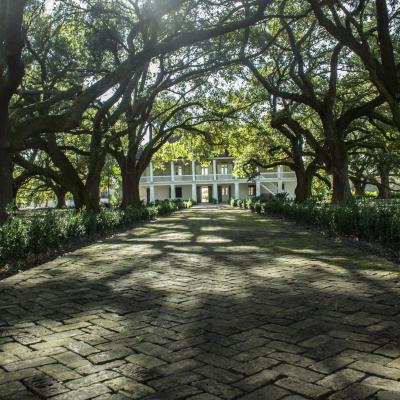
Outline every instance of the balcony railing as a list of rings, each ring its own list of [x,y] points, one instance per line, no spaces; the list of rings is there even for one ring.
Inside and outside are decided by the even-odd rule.
[[[155,183],[170,182],[168,183],[179,182],[191,182],[195,181],[202,182],[214,181],[214,174],[208,174],[206,175],[195,175],[195,179],[193,179],[193,175],[175,175],[173,182],[172,176],[153,176],[153,182]],[[292,179],[297,178],[294,172],[262,172],[257,179],[263,181],[263,180]],[[220,182],[233,180],[236,179],[232,174],[216,174],[216,180]],[[142,176],[140,180],[143,183],[150,183],[151,181],[150,176]],[[246,177],[242,179],[247,181]]]
[[[296,176],[295,172],[281,172],[281,178],[284,179],[295,179],[296,177]]]
[[[263,179],[263,178],[266,179],[278,179],[278,172],[264,172],[260,173],[260,178]]]
[[[233,175],[231,174],[217,174],[216,177],[218,181],[230,180],[234,179]]]
[[[171,181],[171,176],[153,176],[153,181],[156,182],[167,182]]]
[[[264,173],[260,173],[260,178],[263,179],[273,179],[275,180],[280,178],[281,179],[295,179],[296,177],[295,173],[293,172],[279,172],[281,173],[275,172],[262,172]]]
[[[175,181],[177,182],[192,181],[193,179],[193,175],[175,175]],[[172,178],[171,179],[172,181]]]
[[[215,177],[211,174],[207,174],[209,175],[196,175],[195,178],[196,181],[212,181],[214,178]]]

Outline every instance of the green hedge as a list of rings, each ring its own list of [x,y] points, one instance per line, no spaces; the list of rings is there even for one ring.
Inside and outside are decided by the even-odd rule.
[[[351,236],[370,242],[376,242],[393,249],[397,251],[400,250],[400,203],[399,199],[386,200],[370,199],[357,199],[345,205],[337,205],[310,200],[302,203],[296,203],[289,201],[284,198],[273,198],[266,201],[261,201],[260,199],[244,200],[237,200],[231,203],[232,205],[250,209],[259,213],[276,215],[291,219],[301,223],[305,223],[315,225],[331,234]]]
[[[64,245],[82,238],[89,237],[97,233],[106,232],[124,227],[128,227],[139,221],[147,221],[179,209],[191,207],[192,201],[171,201],[167,200],[157,202],[141,208],[129,208],[122,210],[102,209],[98,214],[85,210],[49,210],[44,212],[31,214],[25,213],[18,214],[12,217],[0,227],[0,265],[38,255],[59,249]]]

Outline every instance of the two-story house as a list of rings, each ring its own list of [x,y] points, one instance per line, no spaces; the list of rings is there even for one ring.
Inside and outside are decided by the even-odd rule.
[[[142,176],[140,183],[140,198],[148,202],[167,199],[191,199],[199,203],[210,203],[214,202],[223,203],[228,202],[230,198],[241,199],[264,195],[274,195],[281,192],[287,192],[292,199],[296,185],[296,178],[294,173],[281,166],[273,171],[261,171],[258,177],[251,181],[246,178],[237,178],[232,175],[235,162],[233,158],[228,156],[214,157],[205,167],[199,163],[182,160],[170,162],[164,170],[154,169],[152,162]]]

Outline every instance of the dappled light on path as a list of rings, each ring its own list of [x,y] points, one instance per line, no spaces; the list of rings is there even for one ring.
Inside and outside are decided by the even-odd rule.
[[[89,246],[0,282],[0,368],[0,398],[14,399],[39,398],[72,399],[78,398],[119,399],[286,399],[351,399],[382,398],[384,391],[400,396],[400,273],[397,265],[306,231],[241,210],[214,207],[186,210]]]

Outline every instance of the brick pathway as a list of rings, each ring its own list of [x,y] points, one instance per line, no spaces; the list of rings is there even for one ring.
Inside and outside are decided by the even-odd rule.
[[[87,399],[191,399],[195,400],[236,399],[250,400],[263,399],[400,399],[400,268],[388,262],[326,240],[310,232],[297,230],[289,224],[275,222],[245,211],[215,208],[187,210],[88,247],[0,282],[0,398],[10,400],[47,398],[80,400]]]

